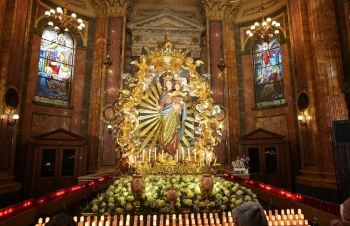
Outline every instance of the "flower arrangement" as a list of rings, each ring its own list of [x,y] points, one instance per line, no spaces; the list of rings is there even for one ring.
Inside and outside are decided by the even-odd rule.
[[[169,188],[176,189],[177,197],[174,203],[175,211],[180,213],[184,209],[191,209],[192,212],[199,212],[205,209],[205,200],[201,193],[199,186],[201,175],[170,175],[166,176],[150,175],[145,177],[146,187],[141,202],[140,213],[146,214],[165,213],[170,213],[172,210],[167,196]],[[113,214],[134,213],[134,198],[131,192],[130,185],[133,176],[128,176],[115,181],[105,192],[99,195],[83,208],[82,213],[107,214]],[[210,197],[210,208],[218,210],[229,210],[234,208],[246,201],[257,201],[257,196],[250,190],[236,183],[228,181],[218,177],[213,177],[214,185],[213,191]]]
[[[250,169],[249,164],[250,158],[248,156],[244,158],[244,155],[243,158],[241,160],[244,164],[246,169]]]

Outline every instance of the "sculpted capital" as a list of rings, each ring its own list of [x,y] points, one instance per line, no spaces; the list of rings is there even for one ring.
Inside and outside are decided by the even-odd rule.
[[[202,0],[202,6],[206,17],[219,17],[228,20],[234,20],[238,11],[240,6],[241,0],[233,0],[235,1],[229,0]]]
[[[126,13],[132,5],[133,4],[133,0],[90,0],[90,2],[92,5],[97,15],[113,14],[114,13],[124,14],[125,15]]]

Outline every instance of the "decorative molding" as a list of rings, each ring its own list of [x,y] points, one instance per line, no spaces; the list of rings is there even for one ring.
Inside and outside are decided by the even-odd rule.
[[[275,115],[277,116],[261,117],[255,117],[255,118],[254,122],[256,130],[258,128],[262,128],[269,131],[282,135],[286,137],[289,137],[288,129],[288,125],[287,116],[285,115]]]
[[[141,56],[142,51],[143,47],[141,46],[131,46],[132,52],[132,56]]]
[[[205,13],[206,17],[218,17],[223,18],[228,20],[232,20],[235,19],[241,3],[241,0],[234,0],[236,1],[228,0],[203,0],[202,3],[202,7]]]
[[[97,15],[104,15],[110,13],[120,13],[124,15],[129,9],[133,4],[133,0],[90,0],[91,5],[93,6],[94,10]]]
[[[82,0],[73,0],[75,1],[70,1],[69,4],[74,6],[77,7],[84,9],[87,9],[87,5],[86,1]]]
[[[201,52],[201,48],[192,48],[190,54],[191,52],[191,57],[195,59],[198,58],[196,59],[200,59]]]
[[[199,18],[198,14],[194,11],[176,10],[171,9],[167,7],[165,8],[160,10],[152,9],[136,9],[135,14],[136,16],[149,17],[153,17],[154,15],[158,15],[166,12],[170,12],[176,15],[180,15],[185,18],[191,18],[191,19],[195,18]]]
[[[250,16],[248,15],[259,13],[261,9],[262,5],[263,4],[259,4],[259,5],[254,6],[250,8],[244,9],[243,8],[241,17]],[[268,8],[269,8],[279,3],[280,2],[282,1],[280,0],[270,0],[266,2],[263,5],[265,9]]]

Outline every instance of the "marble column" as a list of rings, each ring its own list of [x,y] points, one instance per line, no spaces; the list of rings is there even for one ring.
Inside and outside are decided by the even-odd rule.
[[[94,172],[98,171],[99,165],[99,155],[102,139],[101,141],[102,112],[102,104],[101,100],[103,97],[103,76],[105,68],[103,62],[105,58],[106,54],[107,38],[107,31],[108,29],[107,24],[108,17],[105,15],[100,15],[96,17],[96,26],[95,35],[93,63],[93,75],[91,81],[90,94],[89,121],[89,125],[87,139],[88,147],[87,172]]]
[[[301,0],[297,1],[291,1],[300,5],[300,12],[310,27],[302,32],[306,38],[305,44],[307,49],[303,50],[299,49],[295,51],[306,51],[307,59],[312,61],[306,64],[307,89],[306,89],[310,96],[309,118],[307,122],[312,131],[312,138],[314,145],[315,165],[312,167],[304,167],[301,171],[302,175],[297,177],[296,182],[302,184],[333,189],[337,189],[336,183],[333,147],[332,121],[347,119],[347,111],[345,97],[341,90],[344,83],[344,79],[338,34],[336,22],[334,4],[332,0],[318,0],[305,2]],[[304,132],[301,136],[305,136]]]

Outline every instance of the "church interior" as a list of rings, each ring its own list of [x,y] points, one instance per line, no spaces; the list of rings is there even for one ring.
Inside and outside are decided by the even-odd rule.
[[[0,219],[19,203],[23,209],[32,208],[35,220],[44,215],[45,206],[38,207],[49,193],[63,199],[45,215],[51,215],[62,210],[62,202],[81,208],[83,201],[105,190],[116,180],[132,174],[172,174],[179,175],[209,172],[219,177],[245,186],[254,192],[265,209],[301,209],[310,222],[328,226],[330,219],[339,218],[339,205],[350,196],[350,112],[350,0],[162,0],[0,0],[0,109],[1,113],[0,152]],[[64,194],[67,188],[78,190],[76,195]],[[173,110],[168,109],[167,101],[172,101]]]

